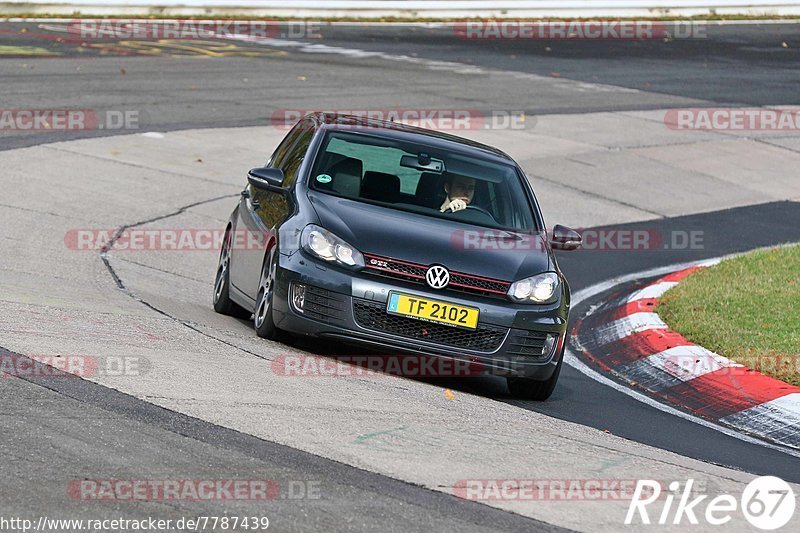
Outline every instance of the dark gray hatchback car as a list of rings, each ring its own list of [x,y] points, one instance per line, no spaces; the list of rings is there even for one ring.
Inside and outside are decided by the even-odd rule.
[[[573,230],[557,225],[549,238],[531,184],[514,160],[499,150],[452,135],[353,116],[319,113],[306,116],[289,131],[264,168],[253,169],[227,227],[214,286],[214,310],[242,318],[253,315],[257,335],[271,339],[287,339],[289,334],[322,337],[366,346],[381,353],[400,353],[449,358],[481,365],[484,373],[505,376],[512,394],[542,401],[552,394],[562,365],[571,294],[551,249],[571,250],[581,246],[581,236]]]

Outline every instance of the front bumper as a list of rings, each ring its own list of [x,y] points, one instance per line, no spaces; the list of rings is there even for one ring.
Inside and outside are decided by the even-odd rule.
[[[273,318],[277,327],[296,334],[333,339],[366,347],[384,355],[395,354],[399,352],[456,359],[478,365],[485,374],[547,380],[552,376],[562,352],[567,326],[568,309],[563,302],[569,300],[563,296],[551,306],[527,306],[500,299],[495,299],[450,291],[434,291],[424,286],[362,272],[348,271],[320,263],[299,251],[289,256],[281,254],[276,275],[276,285],[273,300]],[[388,296],[392,290],[481,309],[478,330],[472,331],[389,315],[385,312]],[[306,302],[303,313],[298,312],[290,302],[290,290],[293,284],[306,285]],[[547,335],[557,337],[550,350],[543,350]]]

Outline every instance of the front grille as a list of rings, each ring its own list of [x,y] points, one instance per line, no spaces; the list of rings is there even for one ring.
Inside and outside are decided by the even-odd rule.
[[[346,307],[346,303],[345,298],[334,292],[324,289],[308,285],[306,285],[305,294],[305,299],[303,307],[303,314],[308,317],[314,319],[327,322],[338,321],[343,321]]]
[[[408,338],[420,340],[453,347],[489,352],[495,351],[502,344],[508,329],[489,325],[479,325],[476,330],[469,330],[388,314],[384,304],[361,299],[353,299],[355,320],[360,326],[374,331],[391,333]]]
[[[548,354],[543,353],[546,339],[548,334],[543,332],[512,329],[510,335],[507,352],[510,355],[518,355],[526,357],[543,358]]]
[[[425,275],[428,268],[427,266],[365,253],[366,272],[374,274],[405,280],[412,283],[425,284]],[[484,295],[504,299],[510,286],[510,282],[450,271],[450,282],[447,289]]]
[[[510,283],[502,281],[479,277],[453,272],[451,274],[449,286],[453,286],[463,289],[475,290],[497,294],[505,297],[510,287]]]

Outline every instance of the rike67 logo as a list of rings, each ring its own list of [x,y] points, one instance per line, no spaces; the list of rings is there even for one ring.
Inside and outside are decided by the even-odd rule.
[[[729,494],[719,495],[709,500],[707,493],[692,498],[694,479],[688,479],[682,488],[679,481],[669,482],[667,495],[662,499],[662,485],[656,480],[638,480],[624,523],[628,525],[635,523],[666,525],[699,525],[702,518],[707,525],[718,526],[724,525],[731,521],[736,513],[741,512],[749,524],[758,529],[765,530],[775,530],[784,526],[790,521],[794,513],[796,503],[794,494],[790,485],[780,478],[772,476],[764,476],[752,480],[745,488],[739,500]],[[650,511],[656,511],[651,519]],[[663,505],[652,505],[657,501]]]

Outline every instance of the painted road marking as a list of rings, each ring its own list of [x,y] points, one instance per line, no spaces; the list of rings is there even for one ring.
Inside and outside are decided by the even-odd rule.
[[[635,292],[628,298],[627,302],[632,302],[644,299],[659,298],[668,290],[679,284],[677,282],[660,282],[648,286]]]

